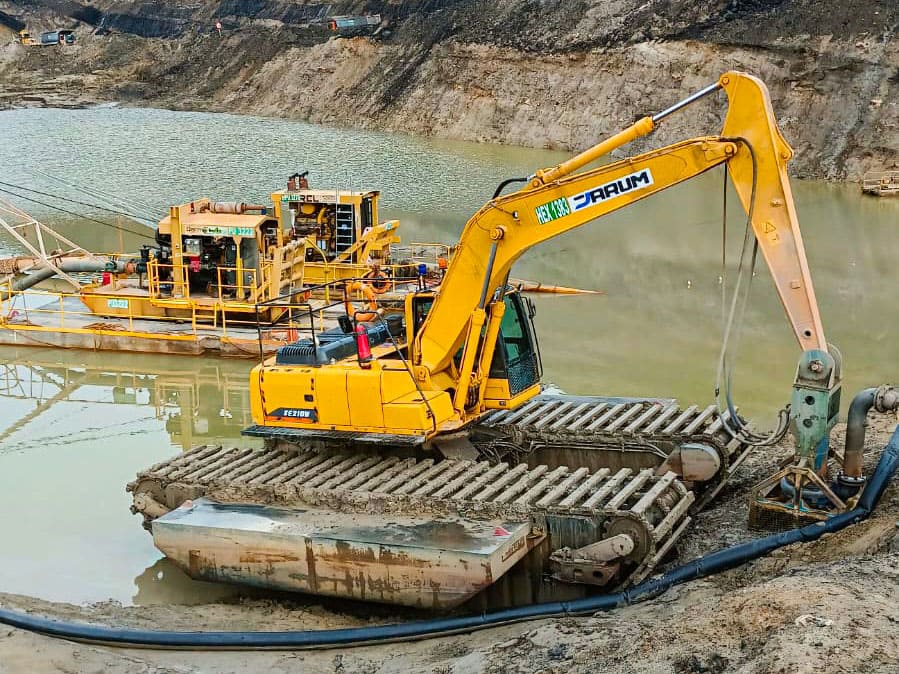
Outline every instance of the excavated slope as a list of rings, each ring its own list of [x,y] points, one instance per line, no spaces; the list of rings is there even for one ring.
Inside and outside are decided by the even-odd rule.
[[[849,3],[838,0],[563,0],[439,0],[317,3],[280,0],[202,0],[192,3],[160,3],[141,0],[97,0],[90,5],[72,0],[0,0],[0,10],[27,23],[32,30],[75,25],[80,44],[66,50],[26,48],[12,44],[0,48],[0,106],[115,100],[173,108],[221,110],[281,116],[339,125],[392,130],[450,138],[578,150],[631,122],[636,116],[661,109],[734,67],[760,75],[770,87],[781,126],[798,153],[792,167],[797,176],[853,180],[867,170],[897,166],[899,141],[899,3],[889,0]],[[653,145],[718,129],[723,107],[706,104],[666,124],[652,140]],[[384,18],[382,33],[374,38],[335,38],[318,22],[330,14],[377,12]],[[220,37],[212,28],[219,20],[225,29]]]

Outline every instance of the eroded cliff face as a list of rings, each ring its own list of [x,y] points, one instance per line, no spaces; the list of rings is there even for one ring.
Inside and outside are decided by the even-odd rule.
[[[135,0],[97,0],[90,6],[67,0],[0,1],[0,10],[31,23],[79,26],[79,45],[61,50],[6,46],[0,54],[0,104],[106,100],[189,109],[227,110],[460,139],[579,150],[632,122],[638,116],[659,110],[734,68],[758,74],[769,86],[781,128],[798,153],[791,167],[798,176],[853,180],[866,170],[896,165],[899,145],[899,5],[892,0],[848,4],[835,0],[666,1],[656,0],[446,0],[316,3],[275,0],[204,0],[186,5]],[[725,102],[700,104],[666,122],[652,138],[630,146],[629,153],[693,135],[716,132],[720,126]],[[375,38],[334,38],[317,21],[330,14],[381,12],[384,30]],[[217,20],[225,27],[221,36],[211,29]],[[115,32],[98,36],[96,27]]]

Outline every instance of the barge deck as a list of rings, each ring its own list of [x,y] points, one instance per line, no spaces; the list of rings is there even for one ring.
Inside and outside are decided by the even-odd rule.
[[[38,346],[138,353],[158,353],[192,355],[211,354],[229,357],[256,358],[274,353],[278,348],[297,340],[298,331],[309,331],[308,320],[302,325],[262,326],[258,329],[254,322],[246,320],[231,320],[213,307],[207,315],[200,307],[183,319],[144,317],[140,315],[100,315],[92,312],[78,294],[36,291],[26,291],[0,303],[0,346]],[[336,326],[339,309],[329,307],[320,309],[316,316],[316,330],[325,330]],[[108,301],[123,302],[119,296],[110,297]],[[312,305],[325,303],[312,300]]]

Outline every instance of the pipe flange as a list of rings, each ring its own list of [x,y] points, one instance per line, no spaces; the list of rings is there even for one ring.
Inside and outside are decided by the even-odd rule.
[[[876,391],[874,399],[874,407],[877,412],[884,413],[899,410],[899,391],[896,387],[889,385],[881,385]]]
[[[847,475],[841,472],[837,476],[836,481],[840,484],[849,487],[858,488],[864,485],[866,478],[865,476],[860,476],[856,477]]]
[[[865,487],[867,479],[863,476],[850,476],[840,472],[834,481],[831,486],[835,494],[845,501],[848,501],[858,496]]]

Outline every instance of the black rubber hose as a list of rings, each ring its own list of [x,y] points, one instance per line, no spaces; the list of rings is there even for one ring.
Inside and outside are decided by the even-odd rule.
[[[527,183],[529,178],[510,178],[501,182],[494,192],[492,199],[495,199],[500,196],[503,191],[509,184],[516,183]]]
[[[341,629],[292,632],[173,632],[99,626],[80,623],[69,623],[0,608],[0,622],[10,626],[69,640],[117,646],[204,650],[278,649],[285,650],[357,646],[367,644],[424,639],[542,618],[588,614],[620,608],[654,597],[678,584],[708,576],[758,558],[778,548],[796,543],[812,541],[864,519],[871,513],[899,465],[899,429],[896,429],[873,472],[855,509],[822,522],[760,538],[713,553],[678,567],[656,579],[650,580],[622,592],[566,602],[552,602],[502,610],[483,615],[435,619],[399,624]]]

